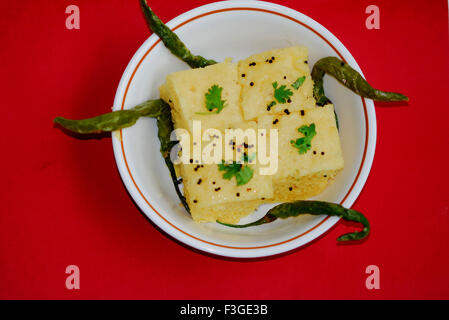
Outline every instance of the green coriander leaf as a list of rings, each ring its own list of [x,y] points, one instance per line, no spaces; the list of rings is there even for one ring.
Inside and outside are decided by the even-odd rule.
[[[299,154],[303,154],[307,152],[310,148],[310,144],[306,143],[309,142],[304,138],[299,138],[295,141],[296,140],[292,140],[290,141],[293,146],[298,149]]]
[[[286,85],[281,85],[279,88],[277,82],[273,82],[272,85],[275,90],[274,92],[274,96],[276,100],[280,103],[286,103],[289,98],[293,95],[293,92],[289,89],[286,88]]]
[[[219,85],[213,85],[213,86],[209,88],[207,93],[205,93],[206,108],[211,112],[215,110],[216,110],[217,115],[225,106],[225,100],[221,100],[221,97],[223,88],[218,86]]]
[[[298,88],[302,85],[305,80],[306,77],[304,76],[300,77],[290,85],[296,90],[298,90]]]
[[[255,171],[248,166],[243,166],[239,172],[236,175],[237,186],[243,185],[247,183],[252,179],[254,172]]]
[[[309,125],[310,126],[304,125],[297,129],[297,130],[305,136],[295,140],[291,140],[290,142],[293,146],[294,147],[298,149],[299,154],[305,154],[311,147],[311,142],[313,138],[316,134],[315,128],[315,124],[313,123]]]
[[[313,138],[316,135],[315,124],[313,123],[309,125],[311,126],[304,125],[299,128],[298,129],[299,132],[304,134],[307,137]]]
[[[229,180],[240,171],[241,167],[241,164],[236,163],[235,161],[231,164],[225,164],[224,160],[222,160],[222,163],[218,165],[219,167],[219,171],[227,171],[223,174],[223,178]]]
[[[235,161],[234,160],[232,164],[225,164],[224,160],[222,160],[222,163],[218,165],[219,169],[219,171],[227,171],[223,174],[223,178],[228,180],[232,179],[232,177],[236,176],[237,185],[239,186],[245,184],[249,182],[253,176],[254,171],[250,167],[239,164]]]

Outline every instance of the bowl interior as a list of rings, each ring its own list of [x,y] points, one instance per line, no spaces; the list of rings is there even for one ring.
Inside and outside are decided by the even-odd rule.
[[[286,242],[296,237],[296,247],[317,236],[300,239],[299,235],[306,233],[324,220],[326,216],[303,216],[293,219],[275,221],[274,223],[247,229],[232,229],[213,223],[195,223],[181,206],[173,187],[168,171],[160,154],[155,119],[140,119],[135,125],[122,131],[121,140],[116,135],[113,139],[119,168],[123,178],[131,194],[142,210],[163,229],[183,241],[198,248],[214,253],[235,256],[257,256],[277,253],[286,249],[275,249],[273,244]],[[271,12],[256,10],[229,10],[205,15],[181,24],[189,18],[197,17],[199,13],[213,11],[214,6],[197,12],[190,12],[175,19],[169,24],[171,28],[182,25],[175,30],[179,36],[194,53],[220,61],[228,57],[236,61],[258,52],[295,45],[306,45],[309,49],[309,65],[312,66],[319,58],[338,55],[334,48],[316,33],[307,27],[285,17]],[[338,176],[335,182],[315,199],[339,203],[346,201],[359,173],[366,152],[368,115],[361,99],[330,77],[326,77],[325,82],[326,93],[334,103],[340,126],[340,134],[345,163],[345,168]],[[146,41],[136,54],[126,70],[116,96],[115,109],[129,108],[145,100],[159,97],[158,89],[169,73],[189,67],[172,55],[160,42],[154,45],[157,39],[153,36]],[[241,222],[252,221],[262,216],[273,205],[265,205]],[[242,248],[258,247],[259,253],[236,253]],[[340,51],[346,60],[350,59],[343,46]],[[332,218],[326,229],[339,219]],[[270,251],[260,252],[265,247],[270,247]],[[354,200],[358,193],[351,196]],[[277,6],[275,12],[281,12]],[[235,254],[228,252],[234,250]]]

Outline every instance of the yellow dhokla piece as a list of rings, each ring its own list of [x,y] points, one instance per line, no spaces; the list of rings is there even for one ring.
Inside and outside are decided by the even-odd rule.
[[[320,193],[344,166],[344,161],[338,131],[336,124],[333,105],[327,105],[285,115],[261,116],[258,123],[259,128],[278,128],[278,136],[279,164],[277,173],[273,176],[274,196],[274,201],[286,201],[306,199]],[[314,122],[316,134],[311,141],[311,148],[305,154],[299,154],[298,149],[292,145],[291,141],[305,136],[297,130],[304,125],[308,126]]]
[[[242,115],[240,107],[240,86],[238,82],[237,71],[237,64],[229,62],[224,62],[201,68],[181,71],[173,73],[167,76],[166,81],[159,89],[161,98],[170,104],[175,128],[181,128],[186,129],[192,132],[192,120],[201,120],[203,127],[211,127],[218,128],[225,127],[230,124],[242,121]],[[209,113],[206,107],[205,95],[213,85],[217,85],[222,88],[221,99],[226,101],[225,106],[218,114],[214,112]]]
[[[248,183],[238,186],[235,176],[228,180],[223,178],[224,171],[219,171],[219,164],[204,164],[196,163],[179,165],[179,173],[183,179],[184,193],[194,220],[203,222],[221,220],[219,221],[230,223],[237,223],[241,217],[245,216],[251,213],[262,203],[267,199],[271,199],[273,196],[272,176],[262,175],[259,174],[259,165],[257,163],[242,163],[243,166],[249,166],[253,171],[253,175]],[[232,162],[238,159],[243,162],[243,158],[244,154],[248,155],[250,159],[255,157],[255,152],[252,152],[253,144],[249,144],[249,140],[246,137],[243,142],[239,144],[235,144],[235,138],[228,135],[226,140],[226,134],[225,129],[242,129],[243,132],[248,129],[252,129],[256,138],[257,123],[253,122],[243,122],[230,125],[229,128],[223,128],[220,130],[222,139],[212,139],[206,144],[211,144],[217,146],[221,143],[221,147],[224,155],[225,148],[230,148],[230,151],[233,155],[228,160]],[[203,143],[203,151],[207,145]],[[247,148],[243,145],[246,143]]]
[[[244,130],[251,128],[256,131],[258,125],[254,122],[243,122],[240,106],[240,88],[237,75],[237,64],[225,62],[203,68],[176,72],[167,76],[166,83],[160,87],[161,98],[170,104],[175,128],[187,130],[193,138],[193,120],[201,120],[201,137],[207,129],[214,128],[221,132],[221,141],[216,137],[208,135],[210,141],[201,141],[201,147],[203,151],[212,144],[220,145],[223,151],[227,148],[233,148],[234,155],[229,160],[241,159],[245,150],[225,140],[225,129],[238,128]],[[222,178],[225,171],[219,171],[219,164],[206,164],[202,162],[196,163],[193,155],[194,143],[192,138],[190,142],[192,163],[176,165],[176,170],[183,179],[184,194],[194,220],[203,222],[219,220],[223,222],[236,223],[240,218],[253,212],[265,199],[273,197],[272,177],[259,175],[258,164],[247,164],[253,171],[253,176],[248,183],[238,186],[234,176],[230,180]],[[221,99],[225,101],[225,107],[218,113],[203,114],[207,112],[205,96],[209,89],[215,85],[222,87]],[[246,151],[251,152],[247,147]]]
[[[219,220],[223,222],[235,223],[239,221],[241,217],[245,216],[251,213],[266,199],[273,197],[273,190],[271,177],[259,175],[256,165],[248,165],[255,171],[251,181],[238,187],[234,176],[229,180],[223,178],[224,171],[219,171],[218,164],[202,165],[189,164],[187,165],[180,165],[180,173],[183,178],[184,193],[192,215],[194,220],[203,222]]]
[[[308,48],[301,46],[296,46],[287,48],[268,51],[250,56],[246,59],[239,61],[238,66],[238,74],[242,90],[241,95],[241,106],[245,120],[257,120],[260,116],[284,113],[285,109],[292,112],[315,107],[315,100],[313,96],[313,82],[310,75],[310,70],[307,62],[308,58]],[[277,81],[278,87],[285,85],[287,89],[291,90],[293,94],[290,98],[290,102],[284,103],[277,102],[275,106],[267,107],[271,102],[275,101],[273,83]],[[296,80],[305,75],[305,81],[296,89],[291,86]]]
[[[307,48],[296,46],[289,48],[272,50],[252,56],[237,63],[225,62],[202,68],[177,72],[169,75],[160,89],[161,98],[170,104],[175,129],[187,129],[191,137],[189,161],[175,166],[177,175],[182,176],[184,194],[194,220],[201,222],[210,222],[218,220],[227,223],[237,223],[243,217],[253,212],[261,204],[267,202],[280,202],[311,198],[323,191],[343,167],[344,163],[338,131],[336,125],[333,105],[317,107],[313,96],[313,84],[307,62],[308,56]],[[211,150],[221,146],[220,158],[225,159],[225,149],[232,148],[232,157],[225,160],[241,160],[244,154],[251,159],[256,155],[259,148],[256,134],[255,148],[247,138],[244,142],[225,136],[226,129],[266,129],[267,140],[266,150],[271,150],[269,134],[270,129],[278,129],[278,155],[277,172],[271,175],[261,175],[259,171],[261,166],[256,156],[256,163],[242,163],[253,170],[253,177],[246,183],[238,187],[236,177],[225,179],[218,163],[204,162],[205,150],[211,155]],[[290,143],[303,136],[297,128],[314,123],[316,133],[311,142],[311,149],[300,155],[298,149]],[[219,113],[209,112],[206,107],[206,92],[215,85],[221,88],[221,100],[225,101],[224,107]],[[275,101],[273,82],[277,82],[278,87],[285,85],[285,89],[291,90],[292,94],[284,104],[278,101],[268,109],[270,102]],[[204,135],[208,140],[202,140],[200,146],[193,141],[194,133],[193,124],[194,120],[201,120],[200,138],[210,128],[219,130],[220,135],[210,134]],[[292,85],[297,79],[305,76],[304,82],[296,89]],[[202,151],[202,161],[196,162],[195,148]],[[183,146],[182,156],[186,154]]]

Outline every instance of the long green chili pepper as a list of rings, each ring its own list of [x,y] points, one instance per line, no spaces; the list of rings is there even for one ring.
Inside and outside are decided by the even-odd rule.
[[[216,64],[217,62],[213,60],[206,59],[203,57],[198,55],[194,55],[189,51],[185,45],[174,32],[169,29],[154,13],[148,5],[146,0],[140,0],[140,3],[145,19],[150,30],[156,34],[157,34],[164,44],[171,52],[173,54],[188,64],[191,68],[195,68],[204,67],[212,64]]]
[[[346,63],[335,57],[327,57],[319,60],[314,64],[311,74],[314,84],[313,93],[318,105],[322,106],[332,102],[325,96],[323,84],[323,78],[326,73],[330,74],[340,82],[358,95],[378,101],[407,101],[410,99],[403,94],[391,92],[386,92],[375,89],[355,70]]]
[[[113,131],[131,126],[142,116],[152,117],[157,119],[158,135],[161,146],[160,151],[169,170],[176,192],[187,211],[190,212],[185,198],[182,194],[179,188],[180,181],[177,178],[173,163],[170,158],[170,150],[178,141],[170,141],[170,135],[173,130],[173,124],[171,116],[170,106],[160,98],[155,100],[150,100],[138,105],[131,109],[115,111],[91,118],[79,120],[71,120],[60,117],[55,118],[54,121],[70,131],[83,134],[97,133]]]
[[[175,141],[171,141],[170,136],[174,128],[171,113],[170,106],[166,103],[157,119],[158,133],[159,140],[161,145],[160,150],[161,153],[169,170],[176,192],[181,202],[187,211],[190,213],[190,210],[185,198],[179,188],[180,180],[178,180],[174,167],[170,157],[170,152],[173,146],[179,142]]]
[[[114,111],[91,118],[79,120],[73,120],[60,117],[55,117],[54,122],[73,132],[84,134],[95,133],[108,132],[132,126],[141,116],[155,117],[159,116],[162,108],[166,103],[160,99],[150,100],[138,105],[131,109]]]
[[[264,217],[254,222],[242,225],[227,224],[217,221],[219,223],[226,226],[237,228],[244,228],[269,223],[279,218],[284,219],[291,217],[295,217],[302,214],[307,214],[318,215],[325,214],[329,216],[338,216],[346,220],[362,223],[363,227],[362,231],[359,231],[345,234],[337,238],[337,241],[342,241],[359,240],[364,238],[370,233],[370,226],[369,222],[363,214],[353,209],[347,209],[338,204],[321,201],[313,201],[299,200],[291,202],[280,204],[269,210]]]

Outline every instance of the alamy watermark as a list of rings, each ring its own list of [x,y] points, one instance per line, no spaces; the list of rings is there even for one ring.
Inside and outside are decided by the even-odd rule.
[[[66,278],[65,284],[66,288],[70,290],[76,289],[80,289],[80,270],[78,266],[76,265],[68,265],[65,270],[65,273],[70,275]]]
[[[192,135],[188,130],[179,128],[174,130],[171,134],[171,141],[178,141],[178,144],[173,147],[170,154],[170,158],[174,164],[187,164],[191,163],[198,164],[219,164],[223,162],[228,163],[259,163],[259,174],[264,175],[272,175],[276,173],[278,169],[278,129],[257,129],[249,128],[245,129],[237,128],[224,129],[224,133],[220,130],[213,128],[209,128],[202,131],[200,120],[193,120],[193,124]]]
[[[76,5],[70,5],[66,7],[65,13],[70,15],[66,18],[65,24],[66,28],[70,30],[73,29],[80,29],[80,10],[78,6]]]
[[[366,7],[365,12],[365,13],[370,15],[366,18],[365,25],[368,30],[376,29],[380,29],[380,10],[378,6],[374,5],[370,5]]]
[[[365,279],[365,285],[368,290],[376,289],[380,289],[380,270],[378,266],[376,265],[370,265],[366,267],[365,272],[365,273],[370,275]]]

